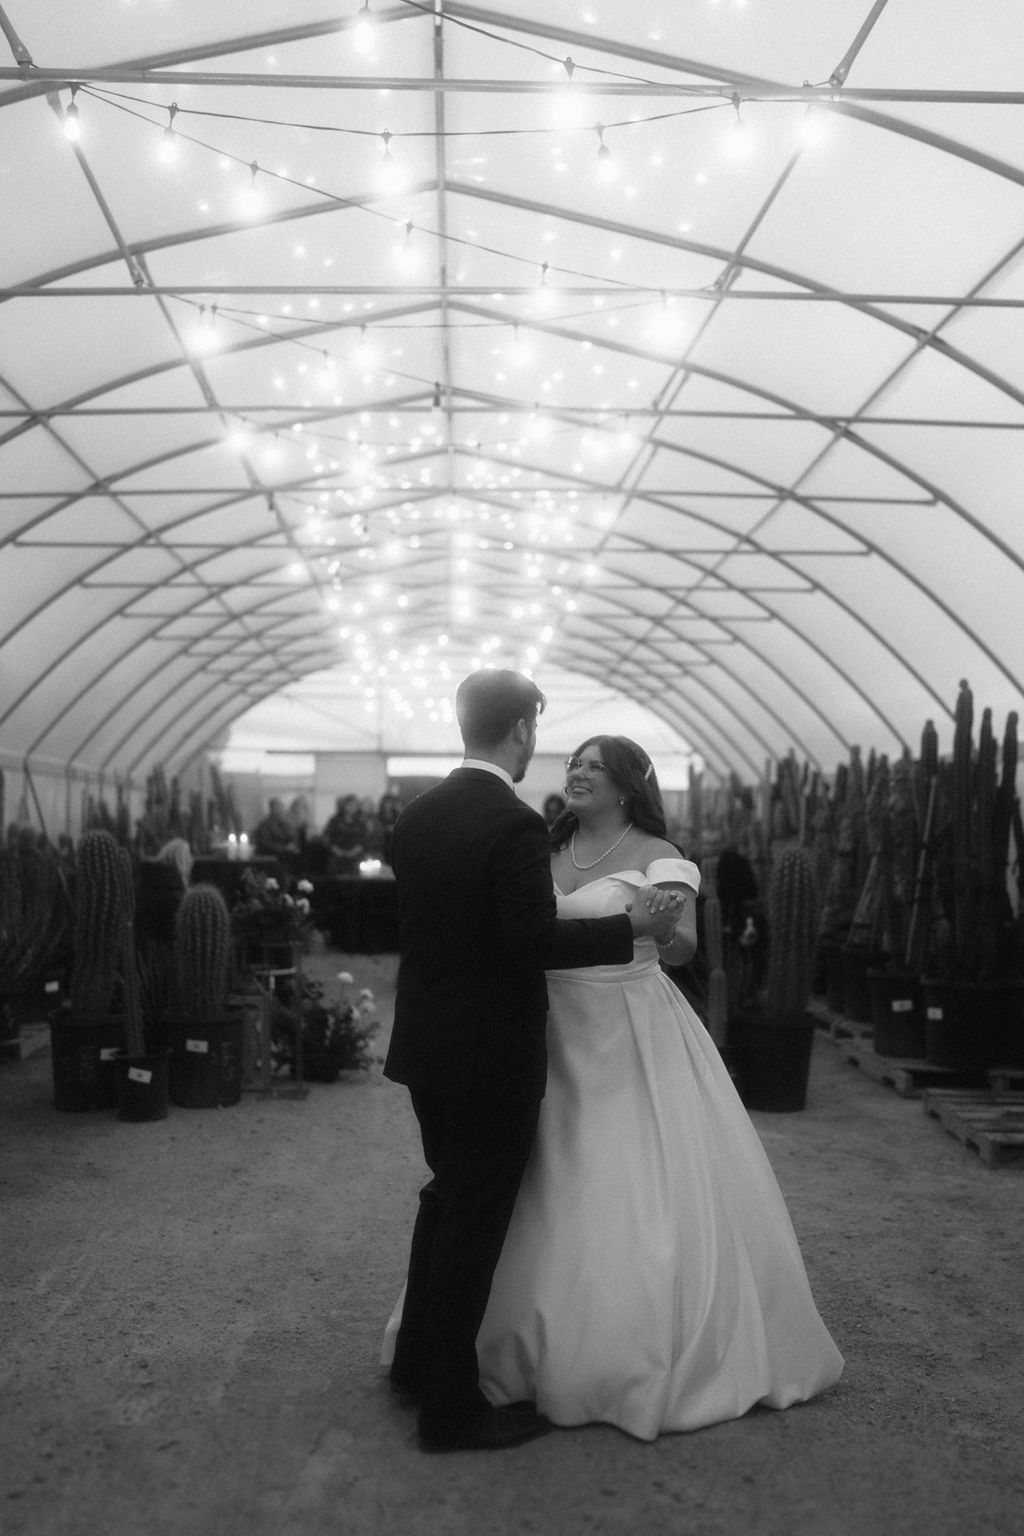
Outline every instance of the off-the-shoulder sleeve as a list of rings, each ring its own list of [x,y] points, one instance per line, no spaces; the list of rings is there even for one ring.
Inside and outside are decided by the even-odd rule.
[[[689,886],[695,893],[699,891],[700,883],[700,873],[696,863],[683,859],[660,858],[650,862],[644,875],[648,884],[670,883],[680,883]]]

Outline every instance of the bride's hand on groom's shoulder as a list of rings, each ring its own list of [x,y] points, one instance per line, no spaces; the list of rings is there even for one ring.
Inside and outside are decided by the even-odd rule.
[[[677,892],[648,885],[640,889],[633,900],[626,908],[632,924],[634,937],[653,937],[657,943],[665,945],[670,939],[684,907],[684,898]]]

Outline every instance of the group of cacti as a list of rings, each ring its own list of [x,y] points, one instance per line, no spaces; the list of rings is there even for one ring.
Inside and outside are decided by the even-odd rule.
[[[77,850],[74,904],[73,953],[69,1001],[73,1017],[86,1022],[116,1012],[123,1016],[128,1055],[143,1055],[145,1032],[134,935],[134,889],[130,856],[109,831],[95,828],[83,835]],[[182,898],[176,918],[175,964],[176,995],[162,1001],[188,1019],[209,1022],[222,1018],[226,1008],[231,961],[231,922],[222,892],[210,885],[189,886]]]

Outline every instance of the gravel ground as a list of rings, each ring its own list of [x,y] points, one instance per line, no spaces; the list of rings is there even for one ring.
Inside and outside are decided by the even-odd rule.
[[[742,1420],[644,1445],[606,1426],[559,1431],[512,1452],[426,1457],[416,1447],[414,1417],[391,1398],[378,1373],[378,1337],[401,1282],[422,1164],[407,1096],[379,1073],[312,1088],[304,1101],[252,1098],[228,1110],[173,1110],[164,1122],[124,1125],[111,1113],[61,1114],[52,1109],[48,1052],[0,1068],[3,1473],[0,1521],[7,1536],[305,1536],[323,1532],[451,1536],[455,1533],[680,1536],[1015,1536],[1024,1526],[1024,1168],[989,1169],[921,1110],[843,1063],[828,1039],[817,1039],[806,1112],[753,1116],[789,1203],[819,1306],[848,1361],[842,1382],[823,1398],[781,1414],[756,1409]],[[394,958],[321,956],[312,963],[327,974],[344,967],[377,993],[386,1040]]]

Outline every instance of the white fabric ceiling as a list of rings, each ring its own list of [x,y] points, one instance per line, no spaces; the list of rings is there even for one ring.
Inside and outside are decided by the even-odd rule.
[[[375,696],[380,744],[415,747],[439,659],[455,670],[477,658],[533,668],[542,685],[567,672],[650,710],[714,771],[750,776],[790,749],[829,769],[856,743],[893,752],[934,716],[944,745],[960,676],[999,714],[1020,707],[1024,456],[1024,30],[1017,0],[644,0],[475,6],[436,0],[370,5],[376,38],[368,55],[353,47],[358,0],[89,0],[0,0],[8,57],[0,74],[0,536],[0,745],[9,753],[124,772],[183,763],[255,704],[329,670],[338,732]],[[62,132],[74,85],[82,139]],[[381,190],[385,158],[406,184]],[[172,122],[178,159],[157,158]]]

